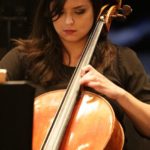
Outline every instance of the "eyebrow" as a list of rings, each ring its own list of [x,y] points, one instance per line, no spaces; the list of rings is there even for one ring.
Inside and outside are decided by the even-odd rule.
[[[84,5],[80,5],[82,6],[77,6],[72,9],[75,9],[85,8],[85,6]]]

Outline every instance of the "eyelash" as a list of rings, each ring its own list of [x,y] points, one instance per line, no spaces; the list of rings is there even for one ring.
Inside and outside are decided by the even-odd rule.
[[[85,10],[76,10],[75,13],[81,15],[79,14],[84,14]]]
[[[79,15],[84,14],[84,12],[87,10],[75,10],[74,12]],[[60,14],[60,16],[64,14],[64,12],[63,10]]]

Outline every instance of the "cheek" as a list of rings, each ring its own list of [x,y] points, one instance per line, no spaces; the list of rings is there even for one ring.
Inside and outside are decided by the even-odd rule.
[[[93,25],[93,18],[89,17],[90,18],[85,19],[83,22],[81,29],[85,32],[89,32],[91,29]]]
[[[90,19],[86,19],[88,20],[87,23],[90,27],[91,28],[92,28],[94,21],[94,16],[92,15],[88,18]]]
[[[84,25],[83,30],[84,28],[91,29],[92,28],[94,21],[94,15],[92,11],[93,10],[89,11],[89,13],[82,19],[83,23],[83,27]]]
[[[59,33],[61,29],[61,23],[59,21],[55,21],[54,23],[53,21],[53,25],[55,30],[59,35]]]

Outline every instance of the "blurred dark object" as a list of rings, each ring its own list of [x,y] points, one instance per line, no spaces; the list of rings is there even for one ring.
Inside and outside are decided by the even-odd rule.
[[[15,16],[26,16],[27,14],[27,10],[26,12],[27,8],[26,10],[28,3],[28,1],[22,0],[11,0],[11,2],[8,0],[1,0],[0,3],[0,16],[8,16],[6,17],[10,16],[8,17]]]
[[[20,17],[14,16],[15,17],[0,16],[0,29],[1,27],[0,33],[1,35],[5,35],[0,37],[0,44],[1,46],[6,48],[9,49],[11,48],[11,39],[19,37],[25,38],[28,34],[27,28],[28,26],[27,21],[27,17],[22,17],[24,16]]]
[[[8,51],[5,49],[0,48],[0,61],[2,58]]]
[[[8,81],[0,84],[0,98],[1,102],[0,115],[0,121],[1,119],[0,128],[1,132],[0,141],[0,149],[3,150],[31,150],[32,148],[32,140],[33,112],[34,96],[35,92],[35,88],[29,83],[25,81]]]
[[[12,46],[11,39],[24,38],[25,38],[29,35],[31,27],[32,5],[32,1],[26,0],[0,0],[0,48],[3,48],[9,50],[13,47]]]

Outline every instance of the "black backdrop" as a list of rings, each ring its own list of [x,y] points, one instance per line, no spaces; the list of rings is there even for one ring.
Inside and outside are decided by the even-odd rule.
[[[10,50],[11,47],[12,49],[12,45],[10,40],[14,38],[26,38],[29,34],[31,29],[32,23],[33,12],[35,5],[34,7],[36,1],[34,0],[0,0],[0,47],[1,49],[5,49],[6,51]]]
[[[131,14],[127,18],[125,21],[121,22],[114,21],[112,24],[110,33],[110,37],[113,42],[118,44],[123,45],[130,47],[137,52],[137,53],[145,67],[145,68],[149,75],[150,73],[150,30],[150,10],[149,6],[148,1],[144,1],[138,0],[135,1],[131,0],[124,0],[125,2],[123,3],[128,4],[132,7],[133,10]]]

